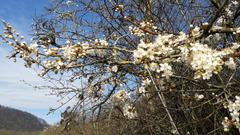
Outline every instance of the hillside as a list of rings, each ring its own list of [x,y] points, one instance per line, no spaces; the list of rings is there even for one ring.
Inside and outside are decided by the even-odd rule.
[[[36,131],[40,131],[44,129],[44,128],[48,126],[48,125],[44,120],[37,117],[29,113],[25,112],[15,109],[3,106],[0,105],[0,130],[4,130],[19,131],[29,132]]]

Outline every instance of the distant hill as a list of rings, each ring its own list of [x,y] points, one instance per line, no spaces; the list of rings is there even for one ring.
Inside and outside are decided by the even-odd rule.
[[[3,106],[0,105],[0,130],[7,130],[16,131],[27,132],[40,131],[44,129],[46,127],[48,127],[48,125],[45,120],[39,118],[29,113],[25,112],[15,109]]]

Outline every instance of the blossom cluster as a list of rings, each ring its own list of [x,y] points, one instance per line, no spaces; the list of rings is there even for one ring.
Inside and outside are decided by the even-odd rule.
[[[137,113],[134,106],[132,105],[134,104],[125,104],[123,108],[123,112],[124,116],[125,116],[130,119],[136,118],[137,117]]]
[[[172,68],[170,63],[178,62],[182,61],[191,67],[195,73],[194,78],[199,79],[201,78],[205,80],[210,79],[213,74],[218,74],[222,69],[224,64],[231,69],[236,69],[235,59],[231,56],[240,46],[238,43],[233,43],[232,46],[221,50],[219,50],[209,47],[210,46],[199,41],[191,41],[188,35],[182,32],[178,35],[168,34],[158,35],[154,42],[146,43],[142,40],[134,52],[133,56],[136,64],[147,64],[150,70],[162,73],[162,77],[169,78],[172,74]],[[198,37],[200,33],[199,27],[193,29],[192,35]],[[227,56],[229,60],[224,60]]]
[[[233,47],[220,51],[210,48],[207,44],[203,44],[198,42],[194,43],[190,43],[190,46],[186,48],[183,47],[181,48],[183,53],[184,53],[184,60],[189,63],[194,71],[196,71],[195,74],[194,78],[197,79],[201,78],[206,79],[210,79],[210,77],[214,74],[212,73],[217,74],[222,70],[222,66],[224,63],[224,62],[223,58],[228,55],[233,54],[234,50],[238,48],[240,46],[237,44],[236,43]],[[229,62],[226,63],[229,65]],[[230,58],[231,60],[234,58]]]
[[[61,47],[43,47],[44,55],[48,57],[53,57],[53,59],[48,59],[44,61],[44,66],[48,68],[52,68],[61,69],[66,68],[72,66],[73,62],[78,60],[78,59],[88,55],[93,55],[91,54],[99,53],[97,54],[103,53],[104,49],[96,49],[98,48],[105,47],[105,49],[108,45],[107,41],[103,40],[96,39],[95,41],[91,43],[89,42],[82,42],[72,43],[68,40],[66,41],[66,45]],[[31,52],[39,53],[35,46],[29,46],[29,48],[27,49],[31,50]],[[37,46],[39,45],[34,45]]]
[[[234,9],[238,8],[239,4],[239,2],[237,0],[233,0],[229,3],[231,4],[227,4],[229,5],[225,8],[226,15],[230,18],[232,18],[234,14]]]
[[[127,92],[125,92],[127,91],[123,89],[118,91],[112,96],[112,99],[116,106],[117,105],[121,105],[123,110],[123,115],[128,118],[131,119],[135,118],[136,116],[137,118],[137,113],[135,108],[133,104],[129,102],[130,97],[129,96]]]
[[[157,27],[150,21],[146,21],[148,22],[142,21],[144,22],[140,22],[139,25],[140,26],[129,26],[129,29],[130,33],[136,36],[141,37],[148,33],[145,31],[143,30],[148,30],[150,31],[157,32]]]
[[[238,95],[237,97],[236,95],[235,100],[234,102],[230,101],[228,102],[228,106],[225,107],[228,108],[228,109],[230,113],[231,119],[230,119],[227,117],[225,117],[223,122],[222,123],[223,127],[224,125],[224,131],[229,131],[229,129],[231,126],[235,126],[236,128],[240,129],[240,118],[239,120],[240,112],[240,98]]]
[[[40,60],[44,60],[42,64],[46,68],[55,68],[60,69],[64,64],[66,65],[70,64],[69,62],[75,61],[83,56],[90,55],[98,53],[98,54],[102,54],[105,50],[108,45],[108,41],[101,39],[96,39],[95,41],[91,42],[80,42],[74,43],[67,39],[65,45],[59,46],[51,46],[50,40],[48,39],[45,40],[41,39],[32,43],[29,45],[24,41],[24,37],[23,36],[19,36],[19,33],[16,33],[15,29],[13,29],[11,25],[7,23],[3,22],[5,27],[4,32],[3,38],[6,43],[11,46],[12,46],[16,54],[12,56],[15,58],[17,53],[18,54],[19,54],[21,58],[25,60],[25,62],[31,63],[36,63],[40,64]],[[32,57],[34,56],[35,58]],[[68,66],[63,66],[66,67]]]
[[[45,50],[44,48],[45,55],[48,56],[56,56],[58,53],[58,48],[46,48]]]
[[[62,48],[63,50],[63,56],[66,58],[70,60],[74,60],[77,59],[77,58],[82,56],[83,54],[82,55],[82,50],[80,46],[80,44],[76,44],[78,45],[67,45],[67,46]]]
[[[66,4],[69,6],[73,5],[75,3],[71,0],[67,0],[69,1],[66,1]]]
[[[143,80],[140,87],[139,86],[138,92],[141,94],[145,95],[147,93],[146,88],[150,85],[152,81],[151,80],[147,78],[148,79]]]
[[[237,0],[234,0],[230,1],[228,5],[224,8],[224,11],[221,16],[217,19],[216,24],[218,26],[224,26],[228,21],[229,20],[233,19],[234,17],[235,11],[238,11],[236,10],[239,6],[239,1]]]
[[[194,96],[197,101],[199,101],[203,99],[204,97],[204,95],[202,94],[198,94],[196,92]]]
[[[144,31],[142,30],[138,27],[133,26],[129,26],[129,31],[132,32],[130,33],[139,37],[141,37],[145,35]]]
[[[112,98],[115,103],[122,103],[127,101],[129,97],[127,92],[123,89],[118,91],[116,91],[118,92],[114,94]]]
[[[187,36],[185,33],[181,33],[177,36],[170,34],[158,35],[154,42],[146,43],[143,41],[141,41],[137,48],[134,52],[133,57],[134,55],[134,62],[137,64],[142,64],[140,63],[147,64],[146,68],[147,66],[150,70],[163,74],[160,76],[168,78],[173,74],[171,65],[169,63],[177,59],[173,57],[176,52],[176,47],[183,43],[182,42],[187,40]]]
[[[232,43],[232,46],[221,50],[219,50],[212,48],[207,44],[194,39],[195,37],[199,37],[201,35],[201,31],[200,27],[196,27],[191,30],[191,35],[186,34],[182,32],[176,35],[172,34],[159,34],[152,42],[148,42],[141,40],[136,50],[133,50],[133,56],[135,64],[144,64],[144,66],[152,71],[159,73],[163,77],[168,79],[173,75],[172,66],[175,62],[183,62],[191,67],[195,73],[194,79],[200,79],[198,78],[206,79],[210,79],[211,75],[221,72],[223,64],[232,69],[236,68],[235,58],[230,56],[239,48],[239,43]],[[47,56],[46,60],[43,63],[46,68],[54,68],[58,69],[67,68],[71,64],[78,59],[87,55],[96,54],[100,56],[104,55],[109,45],[107,41],[102,39],[97,39],[92,42],[82,42],[73,43],[68,40],[66,41],[66,45],[59,47],[52,47],[43,45],[39,45],[34,43],[29,46],[23,41],[21,42],[15,39],[14,33],[15,31],[10,24],[5,24],[5,38],[10,40],[14,38],[13,42],[8,42],[21,56],[24,59],[29,62],[30,56],[34,54],[37,57],[41,54],[40,50],[44,50],[43,51],[44,56]],[[143,22],[140,23],[142,28],[147,28],[151,27],[156,29],[152,22]],[[116,67],[114,67],[114,72],[117,72]],[[49,60],[48,57],[54,57]],[[19,34],[16,34],[18,38]],[[40,60],[41,58],[35,58]],[[23,39],[22,37],[19,39]],[[44,49],[37,49],[42,48]]]
[[[61,69],[62,69],[66,66],[65,65],[63,61],[64,60],[58,59],[54,59],[52,60],[48,60],[44,61],[45,66],[48,68]]]

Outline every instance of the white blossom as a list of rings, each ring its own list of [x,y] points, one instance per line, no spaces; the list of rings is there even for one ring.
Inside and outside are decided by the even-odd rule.
[[[201,35],[201,31],[200,27],[196,26],[191,32],[192,32],[192,36],[195,37],[197,37]]]
[[[237,128],[240,130],[240,118],[239,120],[240,112],[240,98],[239,96],[235,96],[235,100],[234,102],[230,101],[228,101],[228,105],[227,107],[230,113],[231,119],[231,120],[227,118],[229,117],[225,117],[224,122],[223,120],[222,124],[224,127],[224,131],[229,131],[229,128],[231,125],[232,124]]]
[[[146,88],[144,86],[140,86],[142,87],[139,87],[138,92],[141,94],[145,94],[146,92]]]
[[[120,90],[116,93],[113,95],[113,99],[116,103],[120,103],[124,102],[129,98],[128,94],[125,90],[121,89],[123,90]]]
[[[142,30],[138,27],[133,26],[129,26],[129,29],[130,33],[139,37],[141,37],[145,35],[144,31]]]
[[[195,97],[195,99],[198,101],[203,99],[204,97],[204,95],[202,94],[197,94],[196,92]]]
[[[116,65],[112,66],[111,71],[113,72],[117,72],[118,71],[118,67],[119,66]]]
[[[69,1],[66,1],[66,4],[69,6],[73,5],[75,3],[71,0],[67,0]]]
[[[64,59],[65,58],[66,58],[70,60],[74,60],[78,58],[78,57],[82,55],[81,47],[77,45],[68,45],[62,48],[63,52]]]
[[[143,80],[142,82],[142,86],[149,86],[151,84],[151,80],[147,78],[148,79]]]
[[[58,48],[51,48],[47,49],[44,49],[46,57],[47,56],[53,56],[57,54],[58,50]]]
[[[234,0],[231,2],[235,5],[238,5],[240,3],[236,0]]]
[[[162,63],[164,64],[160,64],[160,71],[164,72],[162,74],[162,76],[167,78],[168,79],[171,75],[172,77],[173,72],[172,74],[172,67],[167,63]]]
[[[232,69],[236,69],[236,63],[235,63],[233,58],[231,56],[226,62],[225,60],[225,64],[228,68]]]
[[[123,108],[123,112],[124,116],[125,116],[130,119],[132,119],[136,117],[137,117],[137,113],[134,106],[131,104],[125,104]]]

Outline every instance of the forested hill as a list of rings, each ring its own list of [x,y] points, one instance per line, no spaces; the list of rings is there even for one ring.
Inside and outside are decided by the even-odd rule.
[[[7,107],[0,105],[0,131],[1,129],[6,130],[30,132],[33,131],[38,131],[42,130],[49,125],[44,120],[37,117],[29,113],[25,112],[15,109]]]

